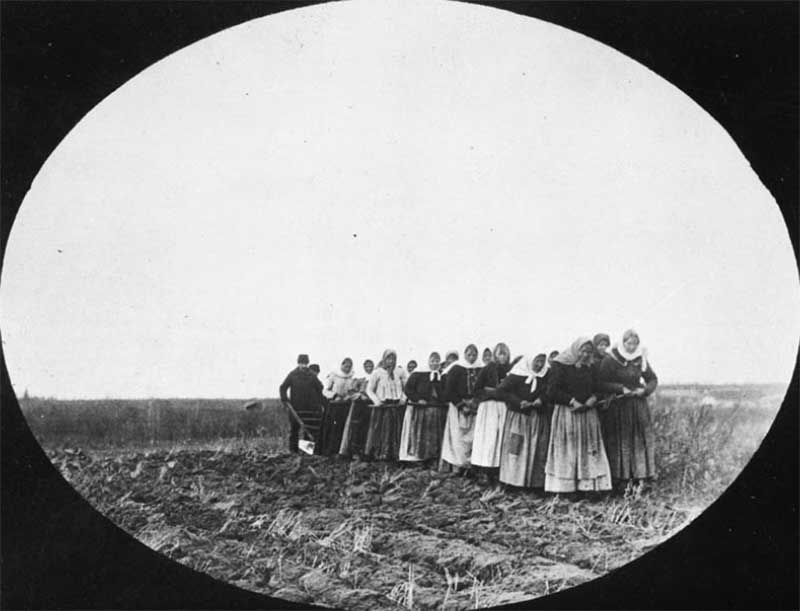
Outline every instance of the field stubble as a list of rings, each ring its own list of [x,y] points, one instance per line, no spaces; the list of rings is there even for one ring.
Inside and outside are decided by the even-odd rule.
[[[44,444],[49,456],[67,480],[104,514],[148,546],[181,563],[247,589],[290,600],[351,609],[394,608],[433,609],[467,609],[520,601],[548,594],[594,578],[623,565],[667,539],[699,514],[738,474],[766,432],[774,413],[746,405],[722,409],[697,404],[690,395],[660,399],[653,407],[660,477],[649,495],[636,488],[601,500],[572,503],[552,497],[489,489],[469,480],[415,467],[346,461],[325,457],[279,454],[284,439],[256,427],[256,434],[206,441],[131,443],[126,447],[70,447],[68,443]]]

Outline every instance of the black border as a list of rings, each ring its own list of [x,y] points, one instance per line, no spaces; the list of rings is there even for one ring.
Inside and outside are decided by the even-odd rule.
[[[686,92],[726,128],[779,204],[798,255],[798,2],[477,2],[556,23],[604,42],[644,64]],[[2,253],[15,215],[38,169],[72,126],[108,94],[155,61],[199,39],[240,22],[317,2],[100,1],[94,2],[1,2],[2,46]],[[238,589],[175,564],[143,547],[89,507],[57,473],[32,436],[19,409],[2,358],[2,506],[2,588],[0,603],[3,608],[164,609],[219,609],[302,608]],[[515,608],[668,608],[693,609],[798,608],[798,376],[796,367],[790,389],[767,439],[734,485],[686,531],[625,568],[586,585]]]

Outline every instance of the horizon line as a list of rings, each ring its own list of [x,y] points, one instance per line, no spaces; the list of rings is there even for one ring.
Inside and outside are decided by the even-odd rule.
[[[67,401],[137,401],[160,400],[228,400],[232,401],[263,400],[271,400],[280,401],[280,396],[260,396],[256,395],[240,396],[182,396],[178,395],[140,396],[136,397],[128,396],[76,396],[70,397],[50,395],[42,395],[28,394],[27,400],[40,399]],[[673,382],[659,384],[658,389],[673,387],[692,387],[696,386],[715,387],[744,387],[767,386],[784,386],[787,390],[792,382],[776,382]],[[18,401],[26,400],[24,395],[15,395]]]

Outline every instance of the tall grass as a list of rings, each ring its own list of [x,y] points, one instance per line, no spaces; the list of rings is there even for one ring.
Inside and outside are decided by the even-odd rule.
[[[693,395],[658,397],[652,404],[653,423],[656,440],[656,460],[661,488],[666,486],[674,492],[682,494],[708,494],[715,495],[730,484],[756,450],[771,424],[775,412],[758,407],[748,401],[735,402],[729,407],[718,407],[698,402]]]

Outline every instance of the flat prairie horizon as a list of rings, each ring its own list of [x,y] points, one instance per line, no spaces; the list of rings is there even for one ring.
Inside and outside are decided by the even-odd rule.
[[[172,395],[146,396],[111,396],[78,396],[56,395],[37,395],[28,391],[28,400],[49,400],[65,402],[94,401],[144,401],[153,400],[176,401],[215,401],[246,401],[255,399],[270,401],[279,401],[279,397],[277,392],[272,395],[235,396],[231,395],[205,396]],[[758,389],[764,391],[772,391],[772,395],[781,394],[781,404],[789,388],[788,384],[781,382],[716,383],[690,382],[665,382],[659,384],[656,393],[660,391],[684,390],[733,391],[737,390]],[[16,392],[17,401],[25,401],[24,389],[22,393]]]

